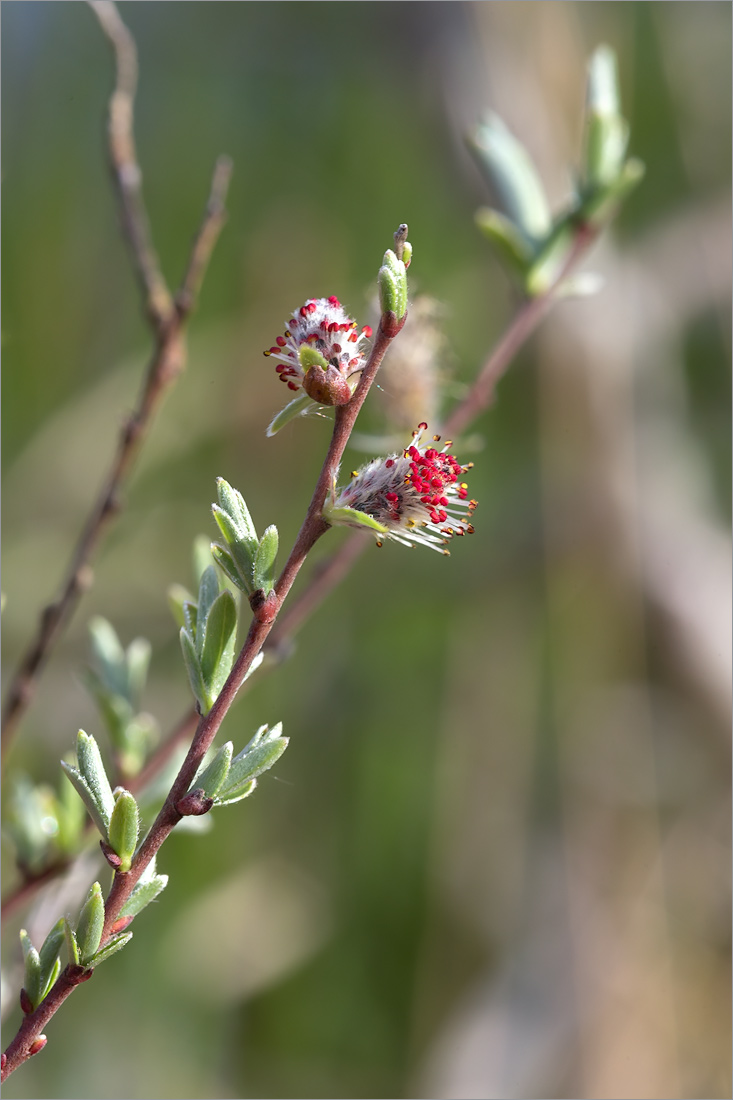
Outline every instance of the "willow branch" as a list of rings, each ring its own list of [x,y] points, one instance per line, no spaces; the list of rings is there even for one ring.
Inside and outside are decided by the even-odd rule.
[[[21,718],[35,693],[40,673],[84,593],[92,583],[91,559],[111,519],[121,510],[121,494],[155,413],[166,393],[184,368],[186,357],[184,334],[186,320],[194,308],[200,285],[226,214],[224,205],[231,172],[231,161],[221,157],[215,166],[207,206],[191,250],[181,286],[173,303],[150,243],[148,225],[140,189],[141,172],[137,164],[132,133],[133,105],[137,68],[134,42],[110,0],[94,0],[92,6],[114,48],[117,68],[117,82],[109,104],[109,154],[117,185],[124,227],[143,292],[144,306],[154,332],[155,344],[135,411],[126,419],[120,431],[116,452],[100,491],[91,508],[56,597],[41,613],[35,636],[29,644],[8,687],[2,718],[2,750],[4,755]]]
[[[299,534],[273,590],[267,598],[257,600],[257,592],[250,600],[253,616],[247,637],[229,676],[211,710],[200,718],[188,753],[156,819],[136,854],[129,873],[116,873],[105,906],[105,919],[100,950],[114,934],[116,923],[137,882],[183,815],[178,806],[191,784],[246,676],[261,649],[309,551],[329,527],[322,514],[324,503],[336,479],[341,460],[358,415],[388,347],[402,326],[392,315],[385,315],[380,323],[375,340],[355,391],[348,404],[337,408],[331,441]],[[63,1002],[89,971],[78,972],[83,968],[67,967],[38,1008],[25,1017],[19,1031],[5,1052],[2,1068],[2,1081],[38,1051],[42,1030]]]

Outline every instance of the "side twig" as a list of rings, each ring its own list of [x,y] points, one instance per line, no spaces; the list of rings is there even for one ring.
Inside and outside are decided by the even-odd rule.
[[[42,669],[70,619],[82,595],[92,584],[91,558],[109,522],[120,511],[121,494],[146,433],[165,393],[182,371],[186,357],[184,325],[194,307],[201,282],[225,218],[225,200],[231,173],[229,158],[219,158],[214,171],[209,198],[175,302],[171,298],[150,241],[148,225],[140,189],[141,173],[136,160],[132,132],[133,104],[137,67],[134,43],[111,0],[94,0],[92,6],[114,48],[117,67],[117,82],[109,104],[109,154],[117,184],[124,225],[142,290],[144,305],[155,335],[155,347],[146,373],[137,407],[122,426],[114,459],[73,552],[64,581],[55,599],[43,611],[34,637],[27,648],[8,687],[2,721],[2,751],[4,755],[21,718],[32,699]]]

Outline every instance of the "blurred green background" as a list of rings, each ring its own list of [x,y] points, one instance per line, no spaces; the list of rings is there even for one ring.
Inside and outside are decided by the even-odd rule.
[[[415,249],[410,288],[439,301],[447,345],[441,357],[448,409],[510,320],[517,302],[503,271],[473,226],[474,209],[489,198],[461,138],[486,107],[496,110],[532,150],[555,206],[562,205],[578,155],[586,58],[601,40],[617,50],[632,153],[646,161],[648,176],[587,264],[607,281],[597,298],[560,303],[500,386],[496,404],[472,426],[477,533],[444,558],[391,545],[369,552],[301,632],[293,658],[256,682],[228,716],[223,733],[241,747],[261,722],[282,720],[292,744],[251,800],[219,812],[208,835],[171,837],[158,860],[171,885],[135,925],[133,943],[71,999],[48,1028],[48,1048],[7,1082],[6,1097],[722,1097],[730,1095],[730,278],[731,5],[720,3],[152,3],[119,4],[140,49],[136,133],[154,239],[170,283],[179,280],[218,153],[235,160],[228,218],[191,324],[188,369],[163,407],[133,475],[124,511],[95,561],[95,583],[49,665],[8,767],[52,783],[79,726],[101,736],[99,721],[80,681],[91,614],[107,615],[126,643],[143,633],[155,646],[146,706],[169,730],[189,700],[166,588],[191,581],[191,540],[214,530],[208,512],[218,474],[243,491],[259,529],[274,521],[288,547],[304,513],[329,435],[325,421],[299,421],[268,441],[263,429],[286,397],[263,353],[304,298],[334,293],[365,323],[382,254],[403,219]],[[3,561],[5,682],[58,580],[151,351],[105,165],[104,116],[113,73],[108,44],[84,3],[3,4]],[[5,926],[6,1044],[17,1025],[18,924],[41,936],[61,911],[76,912],[86,882],[46,894]],[[359,429],[382,434],[392,397],[387,380],[366,406]],[[3,893],[17,885],[10,845],[4,846]],[[335,531],[315,549],[314,562],[328,556],[345,535]]]

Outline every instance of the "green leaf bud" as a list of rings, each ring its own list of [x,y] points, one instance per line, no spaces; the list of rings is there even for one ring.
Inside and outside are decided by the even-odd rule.
[[[24,960],[24,988],[33,1011],[41,1001],[41,969],[38,951],[33,945],[26,930],[21,928],[20,937]]]
[[[103,838],[107,837],[108,820],[100,813],[95,796],[78,770],[62,759],[61,766],[65,774],[79,795]]]
[[[407,302],[407,289],[406,270],[404,262],[398,259],[393,250],[386,250],[384,257],[383,264],[378,273],[378,281],[381,313],[384,314],[393,313],[398,320],[403,318],[406,312]]]
[[[239,538],[251,543],[254,551],[258,540],[255,528],[245,502],[241,494],[220,476],[217,480],[217,490],[219,505],[232,519],[236,526]]]
[[[79,771],[93,795],[100,815],[108,827],[114,804],[112,792],[96,740],[82,730],[78,730],[76,748]]]
[[[139,813],[137,803],[133,795],[129,791],[122,789],[116,795],[116,800],[109,827],[109,844],[120,859],[119,872],[124,873],[129,872],[137,843],[139,827]]]
[[[92,885],[87,899],[81,911],[77,925],[76,935],[81,965],[89,966],[89,961],[98,950],[103,930],[105,913],[104,903],[100,884],[96,882]]]

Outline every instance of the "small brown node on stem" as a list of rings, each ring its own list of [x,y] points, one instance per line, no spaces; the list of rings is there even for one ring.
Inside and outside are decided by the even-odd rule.
[[[206,796],[203,788],[195,788],[180,799],[176,804],[176,809],[182,817],[191,816],[201,816],[209,812],[213,806],[214,802],[213,798]]]
[[[29,1016],[33,1011],[33,1006],[30,997],[25,988],[21,988],[19,996],[19,1000],[21,1009],[24,1014]]]
[[[255,618],[259,623],[266,624],[272,623],[276,617],[278,609],[278,600],[274,590],[266,595],[263,589],[259,589],[251,595],[249,600],[251,608]]]
[[[392,311],[387,311],[382,314],[380,321],[380,328],[384,336],[389,339],[393,339],[402,329],[407,318],[407,312],[400,318]]]
[[[110,845],[101,838],[99,842],[102,851],[109,865],[117,872],[121,864],[121,859]]]
[[[110,929],[110,935],[116,935],[123,931],[131,924],[134,919],[134,915],[127,915],[117,919],[112,925]]]

